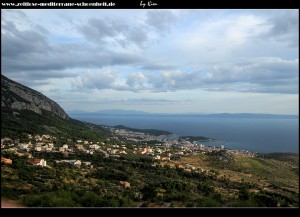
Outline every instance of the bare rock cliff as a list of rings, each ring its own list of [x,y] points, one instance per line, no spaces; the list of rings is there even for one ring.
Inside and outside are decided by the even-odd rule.
[[[62,108],[58,104],[41,93],[9,79],[1,74],[1,107],[7,107],[12,109],[23,110],[31,110],[41,115],[43,109],[47,111],[51,112],[65,119],[69,119],[69,117]]]

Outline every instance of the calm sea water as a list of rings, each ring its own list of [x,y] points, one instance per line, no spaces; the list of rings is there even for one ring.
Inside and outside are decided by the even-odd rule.
[[[73,115],[72,117],[76,119],[93,123],[111,126],[119,125],[123,125],[134,128],[145,129],[156,129],[165,130],[176,134],[179,136],[203,136],[211,138],[226,140],[223,142],[208,142],[210,143],[201,142],[201,144],[208,145],[213,145],[217,146],[224,145],[229,148],[259,152],[290,152],[299,153],[299,119],[278,119],[236,118],[208,118],[192,116],[160,115],[99,115],[95,116],[81,115]]]

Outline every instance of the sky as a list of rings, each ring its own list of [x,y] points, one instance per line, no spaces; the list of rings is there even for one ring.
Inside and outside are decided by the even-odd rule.
[[[204,10],[192,9],[187,10],[107,9],[94,10],[70,9],[22,9],[14,10],[1,10],[1,73],[9,78],[41,92],[61,105],[67,112],[76,110],[93,111],[115,109],[134,110],[158,113],[255,113],[278,114],[298,114],[299,104],[299,10],[242,10],[208,9]]]

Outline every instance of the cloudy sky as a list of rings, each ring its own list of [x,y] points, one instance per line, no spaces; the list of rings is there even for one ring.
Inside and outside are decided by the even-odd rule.
[[[92,111],[111,109],[137,110],[151,112],[183,113],[187,112],[200,113],[244,113],[297,114],[299,105],[299,10],[136,10],[70,10],[28,10],[1,10],[1,53],[2,61],[1,72],[9,78],[22,83],[44,94],[57,102],[67,111],[79,110]]]

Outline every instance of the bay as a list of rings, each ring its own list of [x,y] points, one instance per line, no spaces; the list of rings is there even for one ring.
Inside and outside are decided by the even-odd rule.
[[[72,115],[73,118],[80,120],[102,125],[114,126],[117,125],[122,125],[133,128],[144,129],[154,129],[165,130],[180,136],[202,136],[217,139],[226,140],[221,142],[200,142],[201,144],[215,146],[223,145],[228,148],[258,152],[288,152],[299,153],[299,119],[274,119],[252,118],[213,118],[199,117],[191,115],[112,115],[106,114],[93,116],[80,114],[82,115]]]

